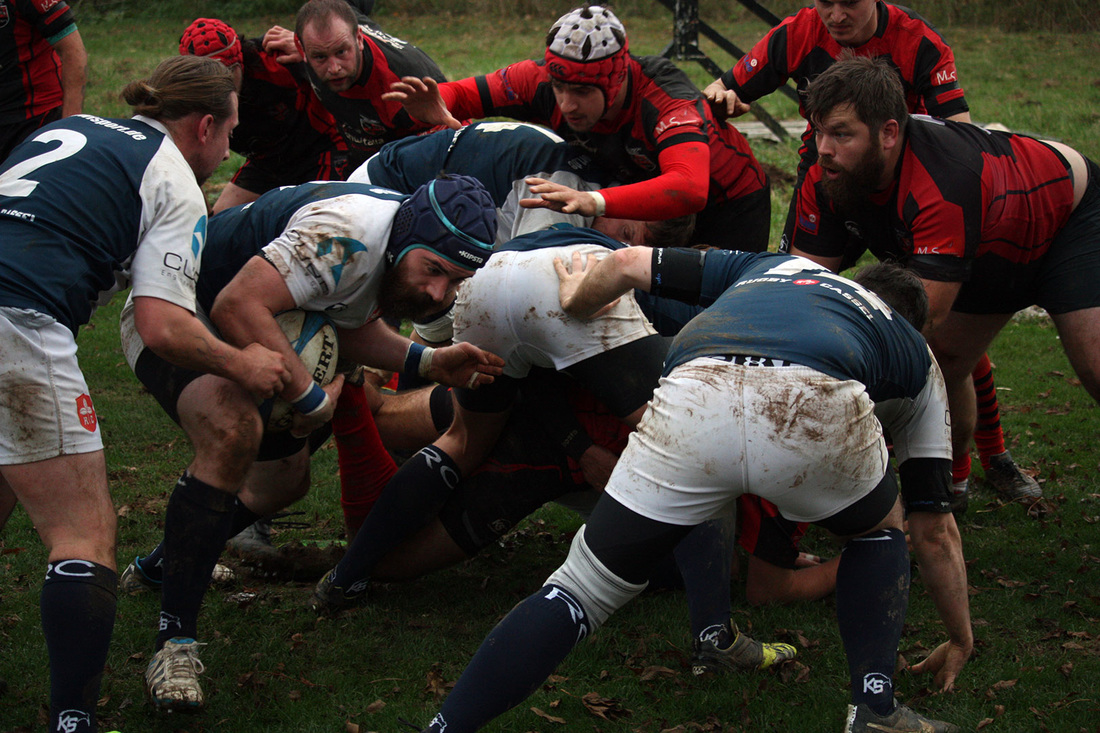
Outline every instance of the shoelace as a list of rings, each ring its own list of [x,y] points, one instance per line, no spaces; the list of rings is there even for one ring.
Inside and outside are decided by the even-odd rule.
[[[187,676],[196,677],[204,672],[204,666],[197,654],[197,647],[207,644],[196,642],[188,645],[179,645],[171,654],[167,655],[164,667],[164,679],[174,679],[181,676]],[[180,673],[186,666],[186,673]]]

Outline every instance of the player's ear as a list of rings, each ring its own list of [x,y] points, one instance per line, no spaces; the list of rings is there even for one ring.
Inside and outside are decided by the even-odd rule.
[[[886,121],[882,126],[879,132],[880,143],[884,151],[888,151],[899,145],[900,125],[896,120],[891,119]]]
[[[198,120],[196,130],[197,139],[200,143],[205,144],[211,139],[213,129],[216,122],[212,114],[204,114]]]

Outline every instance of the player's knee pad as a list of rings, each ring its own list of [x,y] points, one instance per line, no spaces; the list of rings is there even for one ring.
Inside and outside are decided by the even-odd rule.
[[[558,586],[566,590],[581,603],[591,622],[590,632],[595,631],[613,613],[642,591],[647,584],[635,584],[627,582],[610,571],[591,551],[584,539],[585,527],[582,527],[573,540],[567,559],[547,580],[545,584]]]

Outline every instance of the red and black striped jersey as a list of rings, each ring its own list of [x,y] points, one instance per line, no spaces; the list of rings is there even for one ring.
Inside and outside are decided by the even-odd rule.
[[[590,132],[571,131],[555,101],[550,77],[543,61],[525,60],[485,75],[440,85],[444,100],[455,117],[505,116],[548,126],[572,144],[591,153],[598,169],[622,183],[655,182],[653,186],[616,187],[602,190],[609,216],[625,218],[668,218],[692,213],[706,205],[739,198],[766,187],[767,178],[744,137],[734,127],[716,121],[697,87],[669,60],[654,56],[630,57],[628,94],[620,113],[613,120],[601,120]],[[681,170],[691,142],[710,155],[703,159],[706,170]],[[698,189],[682,192],[688,185]]]
[[[1043,257],[1072,212],[1074,196],[1073,182],[1066,159],[1051,146],[1026,135],[985,130],[976,126],[917,116],[910,118],[897,175],[890,189],[874,195],[863,210],[842,215],[833,208],[822,188],[820,165],[812,166],[799,193],[791,246],[804,253],[826,257],[844,256],[851,243],[871,250],[877,257],[902,261],[924,279],[954,282],[969,282],[974,259],[989,256],[998,258],[1011,267],[1024,267]]]
[[[76,30],[75,20],[68,4],[63,0],[0,0],[0,124],[12,124],[41,115],[62,105],[61,62],[52,45]]]
[[[911,113],[924,113],[943,118],[966,112],[969,108],[958,82],[953,51],[939,32],[918,14],[904,7],[878,1],[878,26],[872,38],[858,47],[843,47],[832,38],[814,7],[808,7],[786,18],[766,35],[721,78],[726,88],[735,91],[742,101],[752,102],[775,91],[792,78],[803,94],[810,81],[831,66],[844,51],[867,57],[886,57],[899,73],[905,91],[907,107]],[[810,132],[807,127],[802,154],[810,156],[810,163],[816,157]]]
[[[380,95],[390,91],[390,86],[404,76],[429,77],[441,82],[446,80],[444,74],[430,57],[414,45],[369,26],[360,25],[359,29],[363,44],[363,63],[359,78],[349,89],[338,93],[331,90],[310,71],[310,80],[319,102],[334,118],[337,126],[355,160],[354,167],[375,153],[387,142],[430,130],[434,128],[411,117],[401,103],[382,100]]]
[[[231,133],[230,146],[234,151],[249,159],[277,156],[289,167],[295,167],[292,162],[316,158],[327,151],[346,149],[332,116],[318,104],[311,104],[312,94],[303,64],[286,66],[262,50],[260,39],[249,39],[242,42],[243,62],[243,77],[239,103],[239,124]]]

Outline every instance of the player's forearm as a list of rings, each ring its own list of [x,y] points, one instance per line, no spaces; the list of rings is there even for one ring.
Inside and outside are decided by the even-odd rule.
[[[87,55],[79,31],[74,31],[63,39],[55,47],[61,60],[61,82],[63,99],[62,106],[62,115],[66,117],[82,113],[86,77]]]
[[[342,358],[364,365],[383,370],[400,372],[404,370],[406,357],[409,351],[411,341],[394,330],[380,318],[356,329],[338,331]]]
[[[604,214],[609,217],[641,220],[668,219],[696,213],[704,208],[707,202],[710,177],[710,151],[705,143],[694,141],[669,146],[659,156],[660,174],[653,178],[636,183],[602,189],[600,193],[604,199],[606,208]]]
[[[636,288],[648,291],[651,286],[651,271],[652,247],[627,247],[615,251],[601,260],[587,273],[577,289],[571,301],[563,306],[567,313],[577,318],[587,318],[625,294]]]
[[[145,346],[167,361],[181,367],[232,379],[240,360],[240,350],[219,339],[190,311],[167,301],[151,297],[136,297],[134,301],[134,312],[135,326]]]
[[[952,514],[941,514],[922,512],[912,512],[909,517],[909,530],[919,565],[922,580],[931,595],[951,641],[969,652],[973,646],[973,633],[970,619],[966,570],[960,536]]]

